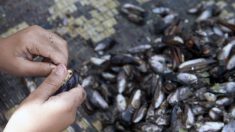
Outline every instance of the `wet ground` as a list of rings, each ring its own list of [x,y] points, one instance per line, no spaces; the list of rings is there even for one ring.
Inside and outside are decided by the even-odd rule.
[[[87,61],[90,57],[94,55],[93,46],[109,37],[113,37],[118,43],[110,52],[121,52],[131,46],[146,43],[148,43],[148,38],[154,39],[149,32],[152,28],[150,24],[146,24],[143,26],[138,26],[128,21],[119,14],[119,9],[122,4],[127,3],[131,3],[139,5],[151,12],[151,9],[158,5],[164,5],[174,10],[179,14],[181,18],[187,18],[188,22],[187,25],[192,26],[194,18],[186,13],[187,9],[196,5],[201,0],[125,0],[53,0],[50,1],[46,0],[35,1],[25,0],[0,0],[0,36],[5,37],[21,29],[31,25],[39,25],[47,29],[57,33],[67,40],[69,46],[70,60],[69,66],[78,69],[81,64]],[[0,100],[0,107],[1,113],[5,113],[16,104],[18,104],[21,100],[27,96],[29,92],[25,86],[21,78],[17,78],[2,74],[0,84],[1,85],[0,92],[1,93]],[[155,16],[149,12],[148,19]],[[0,122],[0,125],[4,125],[7,120]],[[235,1],[231,0],[227,3],[232,3]],[[145,23],[152,23],[148,21]]]

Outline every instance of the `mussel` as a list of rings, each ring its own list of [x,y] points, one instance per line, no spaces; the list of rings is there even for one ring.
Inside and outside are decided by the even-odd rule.
[[[65,79],[63,85],[59,88],[60,89],[56,91],[55,95],[56,95],[63,92],[68,91],[73,88],[76,87],[76,86],[79,82],[79,73],[75,70],[69,69],[68,72],[68,74]]]

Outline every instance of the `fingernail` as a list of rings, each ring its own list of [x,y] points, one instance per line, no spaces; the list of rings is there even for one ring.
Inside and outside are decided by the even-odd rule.
[[[61,75],[63,75],[65,73],[66,67],[63,65],[61,64],[57,66],[55,70],[56,74]]]

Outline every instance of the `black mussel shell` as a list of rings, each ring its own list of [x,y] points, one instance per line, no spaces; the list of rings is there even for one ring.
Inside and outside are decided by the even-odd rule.
[[[127,127],[131,125],[132,121],[131,121],[134,111],[135,110],[131,107],[128,107],[125,111],[121,112],[119,118],[120,122],[122,125]]]
[[[131,65],[135,65],[139,66],[140,64],[139,60],[136,58],[131,56],[119,54],[120,55],[116,55],[112,56],[110,61],[111,65],[120,66],[127,65],[127,64]]]
[[[68,79],[66,83],[65,83],[60,87],[58,91],[56,91],[55,95],[56,95],[63,92],[68,91],[73,88],[76,87],[79,82],[79,75],[77,71],[73,70],[72,69],[72,74],[70,78]]]

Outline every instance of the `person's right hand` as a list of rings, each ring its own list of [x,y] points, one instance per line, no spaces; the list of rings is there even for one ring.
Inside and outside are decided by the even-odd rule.
[[[77,106],[78,108],[86,97],[84,90],[81,86],[74,88],[67,92],[64,92],[56,96],[52,96],[59,88],[62,84],[67,74],[67,68],[61,64],[54,69],[53,69],[51,73],[40,86],[25,99],[22,103],[17,111],[13,114],[8,123],[4,131],[7,132],[59,132],[63,130],[67,127],[74,122],[76,116]]]

